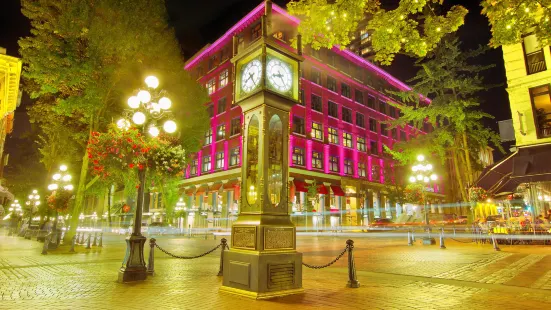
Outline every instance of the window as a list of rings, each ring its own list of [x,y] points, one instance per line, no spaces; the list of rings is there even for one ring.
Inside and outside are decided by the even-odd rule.
[[[224,98],[219,99],[217,109],[217,114],[220,114],[226,111],[226,97],[222,97]]]
[[[346,84],[342,83],[341,84],[341,95],[347,97],[347,98],[351,98],[351,95],[350,86]]]
[[[546,70],[546,66],[544,53],[535,35],[533,34],[524,37],[523,43],[525,56],[526,70],[528,75],[540,72]]]
[[[228,69],[222,71],[219,76],[219,88],[221,88],[225,87],[228,83]]]
[[[228,57],[229,59],[229,47],[225,46],[227,47],[222,48],[221,52],[220,61],[221,63],[227,59]]]
[[[304,148],[294,147],[292,157],[292,161],[294,165],[304,166]]]
[[[213,55],[213,56],[209,58],[208,63],[208,69],[209,71],[213,69],[213,68],[217,66],[218,62],[217,64],[217,59],[216,55]]]
[[[327,54],[327,64],[331,66],[336,67],[336,55],[332,52],[328,51]]]
[[[329,127],[328,130],[328,139],[329,143],[335,144],[339,144],[338,131],[337,129]]]
[[[235,135],[240,134],[241,128],[241,121],[239,116],[238,118],[231,119],[231,123],[230,136],[234,136]]]
[[[363,105],[364,103],[363,92],[360,90],[356,89],[355,92],[355,101]]]
[[[314,94],[312,94],[311,97],[311,109],[315,111],[322,112],[323,112],[322,107],[322,101],[321,97]]]
[[[214,116],[214,112],[213,108],[214,110],[213,104],[209,105],[207,108],[207,112],[210,118],[212,118]]]
[[[279,40],[286,41],[286,36],[284,32],[280,31],[273,33],[273,37]]]
[[[348,175],[352,175],[353,173],[353,165],[352,160],[346,159],[344,161],[344,173]]]
[[[371,118],[369,120],[369,127],[370,131],[377,132],[377,121],[375,119]]]
[[[400,131],[400,140],[403,141],[407,141],[407,136],[405,131]]]
[[[356,125],[362,128],[365,128],[365,122],[364,115],[362,113],[356,112]]]
[[[352,148],[352,135],[349,133],[343,132],[343,146],[347,147]]]
[[[303,106],[305,105],[305,93],[303,89],[301,89],[300,92],[300,99],[298,103]]]
[[[550,85],[543,85],[541,86],[529,89],[532,105],[536,128],[537,137],[542,138],[551,137],[551,108]]]
[[[197,175],[198,169],[198,161],[197,159],[193,159],[190,166],[190,175],[194,176]]]
[[[329,161],[329,170],[332,172],[339,172],[339,161],[337,156],[330,156]]]
[[[327,76],[327,88],[332,91],[335,92],[337,92],[337,83],[335,79],[333,77]]]
[[[197,67],[197,78],[202,77],[204,74],[203,69],[203,65],[202,67],[201,65]]]
[[[321,74],[319,70],[313,69],[311,71],[311,81],[316,84],[321,85]]]
[[[391,130],[392,138],[395,140],[399,139],[398,138],[397,133],[397,129],[395,128]]]
[[[229,166],[235,166],[239,165],[240,161],[240,151],[239,147],[235,147],[237,148],[232,148],[230,151],[230,155]]]
[[[394,107],[389,107],[389,116],[393,118],[396,118],[396,108]]]
[[[382,123],[381,126],[381,135],[386,136],[388,136],[388,131],[387,126],[389,125]]]
[[[371,173],[372,179],[373,181],[377,181],[379,180],[380,172],[380,167],[378,165],[374,164],[373,164],[371,169]]]
[[[217,132],[216,137],[217,141],[223,140],[225,138],[226,132],[226,125],[224,124],[217,126]]]
[[[254,40],[261,36],[261,23],[259,23],[254,26],[253,25],[252,32],[252,40]]]
[[[215,92],[215,87],[216,85],[214,77],[213,79],[209,80],[207,83],[206,87],[209,95]]]
[[[366,177],[366,164],[362,162],[361,162],[359,163],[358,164],[358,176],[361,177]]]
[[[338,108],[336,103],[329,101],[328,102],[328,115],[332,117],[338,118]]]
[[[378,155],[379,151],[378,153],[378,145],[377,141],[372,141],[374,140],[370,141],[370,150],[372,154],[377,155]]]
[[[369,95],[368,97],[367,106],[370,108],[375,109],[375,103],[376,101],[374,96]]]
[[[223,169],[224,167],[224,152],[220,152],[216,153],[216,169]]]
[[[205,145],[208,145],[212,143],[212,128],[209,128],[205,134]]]
[[[313,151],[312,152],[312,168],[318,169],[322,169],[323,161],[323,155],[321,152]]]
[[[304,119],[299,117],[294,116],[293,119],[293,132],[299,134],[304,135],[305,133]]]
[[[312,127],[311,136],[313,139],[322,140],[323,140],[323,129],[322,124],[314,122],[312,122]]]
[[[342,107],[342,120],[349,123],[352,123],[352,113],[350,109]]]
[[[357,137],[357,147],[358,151],[366,152],[366,142],[365,138],[361,137]]]
[[[207,172],[211,170],[211,156],[209,155],[207,155],[203,157],[202,162],[202,172]]]
[[[321,53],[320,49],[317,49],[311,48],[311,53],[312,57],[314,57],[318,59],[321,59]]]
[[[366,29],[362,29],[360,32],[361,39],[363,40],[368,38],[369,36],[369,34]]]
[[[381,100],[379,102],[379,112],[384,113],[382,114],[386,114],[386,109],[387,103],[385,101]]]

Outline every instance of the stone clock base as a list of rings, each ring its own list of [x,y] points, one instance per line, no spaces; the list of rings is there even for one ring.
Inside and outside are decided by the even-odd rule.
[[[266,299],[290,295],[303,293],[302,282],[302,254],[295,251],[269,252],[250,251],[246,250],[232,249],[224,254],[223,285],[219,291],[238,295],[255,299]]]

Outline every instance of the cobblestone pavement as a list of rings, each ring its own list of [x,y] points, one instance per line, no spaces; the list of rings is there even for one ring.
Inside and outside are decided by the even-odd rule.
[[[503,246],[500,252],[493,251],[492,245],[478,245],[447,241],[447,250],[441,250],[436,246],[423,246],[418,243],[409,247],[403,238],[378,238],[376,234],[366,234],[364,238],[355,238],[355,258],[360,289],[346,288],[347,277],[346,260],[341,260],[331,267],[320,270],[303,269],[304,294],[265,301],[255,301],[218,292],[222,279],[218,276],[219,252],[194,260],[172,259],[157,250],[155,263],[156,275],[141,283],[119,284],[116,279],[125,247],[122,236],[108,236],[104,242],[104,247],[87,250],[78,245],[76,254],[69,254],[67,245],[46,255],[40,255],[42,244],[17,237],[7,237],[0,229],[0,309],[142,309],[147,308],[170,309],[287,309],[300,307],[307,309],[353,308],[360,309],[491,309],[551,309],[551,246]],[[297,249],[304,253],[304,261],[310,264],[321,264],[330,261],[345,247],[346,235],[321,237],[303,236],[297,237]],[[201,253],[217,245],[220,241],[171,237],[158,237],[158,244],[177,254],[190,255]]]

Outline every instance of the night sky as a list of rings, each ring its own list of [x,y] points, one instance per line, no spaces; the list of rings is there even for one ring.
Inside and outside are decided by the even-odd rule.
[[[206,44],[214,41],[246,14],[259,4],[261,0],[202,0],[198,1],[182,0],[167,0],[167,6],[171,23],[175,29],[185,58],[189,58]],[[480,94],[483,110],[495,116],[495,120],[488,120],[487,125],[497,130],[497,121],[511,118],[511,114],[507,94],[505,90],[506,80],[501,49],[492,49],[485,55],[479,58],[479,64],[484,65],[492,64],[496,66],[485,73],[487,84],[501,84],[502,86],[490,89]],[[28,20],[21,14],[19,0],[3,0],[0,12],[0,46],[7,48],[8,55],[18,56],[18,50],[17,41],[19,37],[29,35],[30,26]],[[491,36],[487,19],[480,14],[480,1],[453,1],[447,0],[446,2],[463,4],[469,11],[465,24],[458,32],[464,48],[474,48],[480,45],[487,45]],[[25,107],[30,103],[28,96],[24,96],[22,104],[16,111],[14,132],[6,142],[6,151],[12,153],[21,147],[21,139],[30,129]],[[416,69],[412,66],[413,60],[405,56],[398,56],[391,66],[383,68],[401,80],[405,81],[414,75]],[[284,0],[277,0],[273,2],[283,7],[289,1]],[[496,153],[496,159],[502,156]],[[12,156],[11,161],[18,160]]]

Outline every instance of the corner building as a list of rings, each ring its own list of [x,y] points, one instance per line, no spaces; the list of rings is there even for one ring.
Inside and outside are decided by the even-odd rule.
[[[410,126],[390,130],[384,122],[399,117],[399,111],[386,103],[394,99],[384,94],[386,90],[411,90],[408,86],[373,64],[348,50],[336,48],[330,50],[306,48],[300,74],[300,103],[292,108],[290,117],[289,160],[290,198],[293,220],[297,226],[308,226],[317,229],[329,229],[341,226],[361,226],[376,218],[398,218],[407,208],[395,204],[385,197],[384,184],[394,178],[405,178],[408,176],[394,175],[392,157],[384,152],[384,145],[391,147],[400,140],[405,141],[423,132]],[[235,72],[231,60],[233,53],[232,39],[237,36],[236,46],[239,51],[261,37],[261,16],[264,12],[264,2],[243,18],[215,42],[206,46],[186,62],[185,68],[208,90],[212,102],[207,104],[212,124],[205,135],[203,147],[194,157],[181,184],[185,205],[184,227],[229,228],[236,217],[239,206],[242,147],[241,133],[243,124],[241,107],[233,104],[234,82],[242,72]],[[292,49],[291,40],[296,39],[298,20],[273,3],[271,34],[285,48]],[[432,198],[432,213],[442,212],[440,204],[444,197],[439,186],[435,186]],[[422,130],[432,130],[427,123]]]

